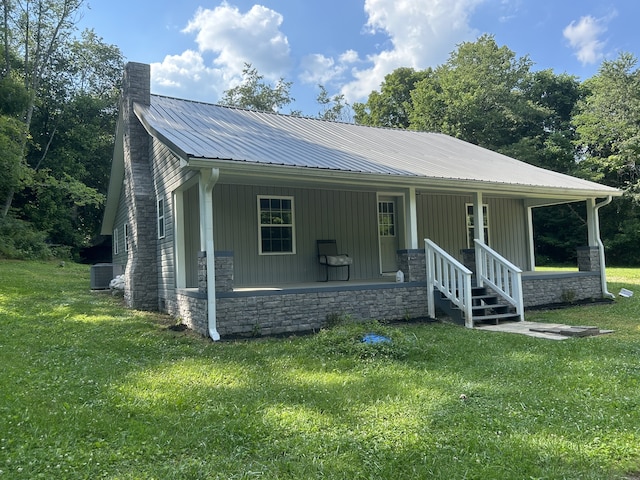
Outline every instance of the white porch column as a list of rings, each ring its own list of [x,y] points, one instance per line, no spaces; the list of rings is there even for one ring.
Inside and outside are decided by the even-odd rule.
[[[483,214],[483,196],[482,192],[475,192],[473,195],[473,202],[474,224],[474,239],[481,240],[484,244],[484,226],[485,220]]]
[[[216,312],[215,259],[213,228],[213,199],[212,194],[213,188],[219,177],[219,170],[204,168],[200,170],[199,189],[200,213],[201,250],[206,251],[207,273],[207,308],[209,336],[215,341],[219,340],[220,336],[217,330]]]
[[[474,192],[473,197],[473,239],[484,243],[484,217],[482,207],[482,192]],[[475,273],[477,282],[480,287],[483,285],[482,278],[484,274],[482,262],[480,260],[481,256],[477,246],[474,243],[472,247],[475,251],[475,259],[476,269]]]
[[[416,190],[414,187],[410,187],[405,194],[405,225],[406,230],[405,235],[407,244],[405,248],[412,249],[418,249],[420,245],[418,237],[417,205]]]
[[[483,196],[482,192],[478,191],[473,193],[474,236],[474,240],[478,240],[484,244],[484,223],[485,221],[483,213]],[[481,256],[479,249],[475,244],[471,247],[475,250],[475,273],[478,286],[483,286],[483,282],[482,280],[484,273],[484,266],[480,260]]]
[[[598,215],[594,198],[589,198],[586,202],[587,219],[588,235],[588,246],[598,246],[599,232],[599,222]]]
[[[529,267],[531,271],[535,271],[536,264],[535,257],[534,229],[533,226],[533,206],[526,206],[527,226],[528,247],[529,263]]]

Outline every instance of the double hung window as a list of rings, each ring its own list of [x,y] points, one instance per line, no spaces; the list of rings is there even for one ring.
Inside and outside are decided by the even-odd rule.
[[[284,254],[295,254],[294,208],[294,204],[293,197],[258,196],[259,248],[259,254],[263,255]]]
[[[475,248],[475,243],[474,241],[475,237],[475,226],[474,211],[473,204],[466,204],[466,217],[467,239],[467,248]],[[486,245],[489,245],[489,236],[488,205],[483,204],[482,209],[483,209],[484,229],[484,234],[483,238]]]

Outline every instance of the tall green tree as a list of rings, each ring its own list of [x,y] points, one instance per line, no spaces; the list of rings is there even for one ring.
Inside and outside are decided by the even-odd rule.
[[[19,209],[21,217],[29,220],[40,230],[46,232],[51,242],[71,246],[75,250],[90,243],[98,231],[109,174],[120,84],[124,63],[120,50],[116,46],[106,44],[91,31],[84,31],[80,37],[70,42],[68,48],[56,55],[55,59],[58,69],[43,80],[41,93],[32,118],[32,140],[27,156],[28,164],[33,175],[33,182],[15,196],[14,206]]]
[[[640,189],[640,70],[637,66],[637,59],[629,53],[621,53],[616,59],[603,62],[597,74],[583,83],[587,92],[585,98],[579,103],[573,120],[578,136],[575,142],[580,151],[579,173],[583,176],[624,190],[624,195],[607,207],[601,221],[605,244],[610,261],[620,264],[640,264]]]
[[[74,31],[83,2],[83,0],[3,0],[2,35],[4,59],[1,74],[4,77],[12,74],[16,64],[13,60],[15,56],[20,59],[18,75],[22,80],[29,97],[22,116],[24,137],[22,147],[23,157],[27,151],[27,137],[30,131],[33,114],[38,98],[43,80],[54,69],[53,58],[66,46]],[[0,212],[0,216],[5,217],[12,204],[15,190],[10,190],[5,196]]]
[[[349,104],[346,102],[343,94],[338,94],[331,96],[323,85],[318,85],[320,91],[316,99],[318,104],[321,106],[321,111],[318,113],[317,118],[329,121],[351,122],[351,118],[349,114]]]
[[[640,155],[640,71],[637,67],[637,59],[629,53],[621,53],[617,59],[603,62],[597,75],[585,81],[586,97],[579,104],[573,120],[579,137],[576,142],[581,154],[580,170],[584,175],[612,186],[623,188],[630,194],[637,195],[640,166],[638,162]]]
[[[531,106],[530,113],[518,139],[514,143],[501,147],[500,152],[529,163],[563,173],[574,173],[576,165],[575,129],[571,123],[572,113],[582,93],[579,81],[574,77],[567,74],[557,75],[550,70],[531,72],[523,84],[522,93],[524,100]]]
[[[437,68],[434,74],[419,82],[411,93],[413,106],[410,116],[411,128],[441,132],[493,150],[515,143],[524,135],[532,119],[541,115],[538,106],[529,102],[523,92],[532,62],[528,57],[517,58],[514,52],[505,46],[499,47],[492,36],[484,35],[475,42],[466,42],[460,45],[445,64]]]
[[[219,102],[223,105],[245,108],[251,110],[270,112],[279,112],[284,106],[288,105],[294,101],[290,94],[290,89],[293,82],[287,82],[282,78],[273,86],[264,81],[264,76],[259,73],[251,64],[246,63],[243,70],[243,79],[240,84],[225,91]],[[300,112],[291,112],[295,114]]]
[[[19,78],[11,73],[0,79],[0,153],[0,172],[0,198],[5,198],[10,192],[18,190],[25,181],[29,173],[23,153],[24,129],[20,117],[25,108],[28,101],[28,95]]]
[[[353,107],[355,112],[355,119],[356,123],[363,125],[397,128],[409,128],[411,124],[409,116],[413,109],[412,102],[412,92],[416,87],[417,83],[433,76],[432,70],[416,71],[412,68],[401,67],[386,75],[381,87],[380,92],[372,91],[365,103],[355,103]]]

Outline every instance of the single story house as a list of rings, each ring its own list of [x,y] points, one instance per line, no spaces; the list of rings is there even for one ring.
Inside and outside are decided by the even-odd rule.
[[[318,329],[330,315],[385,319],[435,317],[448,308],[468,327],[485,320],[522,319],[525,307],[607,296],[603,246],[599,236],[598,209],[622,192],[613,188],[542,169],[442,134],[372,127],[246,110],[150,94],[150,68],[144,64],[127,64],[102,234],[113,235],[113,263],[125,269],[125,302],[132,308],[167,312],[211,339],[242,334],[271,334]],[[588,235],[578,252],[579,269],[571,273],[536,273],[531,209],[568,202],[586,202],[588,217]],[[349,254],[349,281],[346,268],[329,268],[332,258],[318,255],[318,240],[334,240],[337,252]]]

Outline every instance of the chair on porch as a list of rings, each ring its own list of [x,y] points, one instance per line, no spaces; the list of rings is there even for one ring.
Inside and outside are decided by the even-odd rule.
[[[323,281],[327,282],[329,278],[329,267],[347,267],[347,277],[344,281],[348,281],[350,277],[350,267],[353,263],[353,259],[348,254],[338,253],[336,240],[317,240],[317,246],[319,263],[325,266],[325,278]]]

